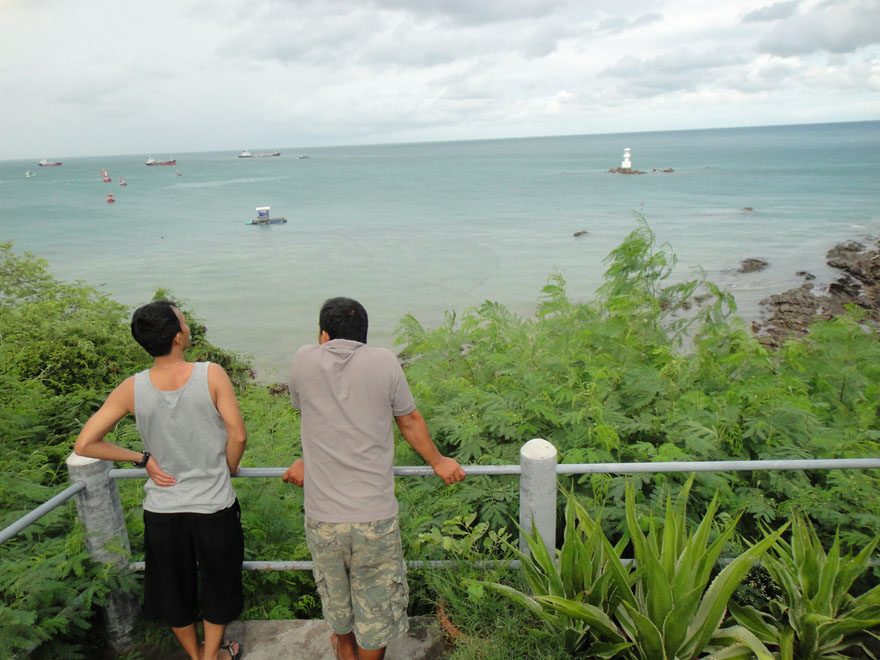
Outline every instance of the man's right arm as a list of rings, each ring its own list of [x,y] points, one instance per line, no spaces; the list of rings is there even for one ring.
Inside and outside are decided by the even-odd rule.
[[[131,462],[138,462],[144,454],[107,442],[104,438],[126,414],[134,414],[134,378],[130,377],[113,390],[99,410],[87,421],[76,440],[74,446],[74,451],[77,455],[112,461]],[[173,486],[176,482],[174,477],[163,472],[154,458],[150,457],[145,468],[149,476],[158,486],[164,487]]]

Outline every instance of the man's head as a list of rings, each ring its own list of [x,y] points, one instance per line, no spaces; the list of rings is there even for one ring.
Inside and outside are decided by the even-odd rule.
[[[319,318],[319,328],[322,333],[327,333],[327,339],[346,339],[366,343],[367,339],[368,321],[367,313],[363,306],[353,299],[342,297],[329,299],[323,304]]]
[[[189,337],[188,328],[182,314],[174,303],[166,300],[160,300],[145,305],[137,309],[132,316],[131,325],[131,333],[135,340],[153,357],[161,357],[170,354],[177,334],[182,334],[183,347],[187,348]]]

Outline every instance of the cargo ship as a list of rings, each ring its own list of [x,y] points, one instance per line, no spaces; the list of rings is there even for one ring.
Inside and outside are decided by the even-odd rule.
[[[176,165],[176,160],[172,158],[166,161],[162,161],[155,159],[150,156],[145,160],[145,165],[150,166],[172,166]]]
[[[56,167],[62,165],[62,161],[48,161],[43,159],[38,162],[39,167]]]
[[[280,151],[275,150],[270,153],[264,153],[254,154],[246,150],[241,152],[238,156],[238,158],[254,158],[277,157],[281,156]]]

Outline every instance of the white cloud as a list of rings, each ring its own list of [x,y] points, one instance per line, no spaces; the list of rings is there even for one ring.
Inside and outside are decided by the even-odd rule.
[[[610,16],[599,21],[597,28],[600,32],[617,33],[649,25],[663,20],[663,15],[655,12],[644,14],[633,19],[620,15]]]
[[[835,53],[852,53],[863,47],[880,44],[880,3],[875,0],[837,0],[810,7],[780,23],[758,43],[758,49],[764,52],[785,57],[809,54],[824,51]]]
[[[772,21],[787,18],[795,12],[801,0],[784,0],[762,8],[748,12],[743,17],[743,22],[759,22]]]

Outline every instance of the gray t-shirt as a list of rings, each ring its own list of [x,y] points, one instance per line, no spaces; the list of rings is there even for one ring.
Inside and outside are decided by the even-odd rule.
[[[136,374],[134,384],[136,425],[147,451],[152,454],[163,471],[175,477],[176,485],[161,488],[148,479],[144,487],[145,493],[144,509],[155,513],[213,513],[229,507],[234,503],[236,495],[231,483],[226,457],[227,432],[221,416],[212,399],[208,385],[208,362],[196,362],[188,382],[180,389],[169,391],[159,390],[151,383],[149,369]]]
[[[323,522],[366,522],[386,519],[397,515],[398,504],[394,494],[393,458],[393,418],[411,413],[415,408],[413,398],[397,358],[389,350],[369,347],[358,341],[335,339],[320,345],[307,345],[298,349],[291,368],[290,393],[292,405],[301,411],[301,437],[305,467],[305,513],[311,519]]]

